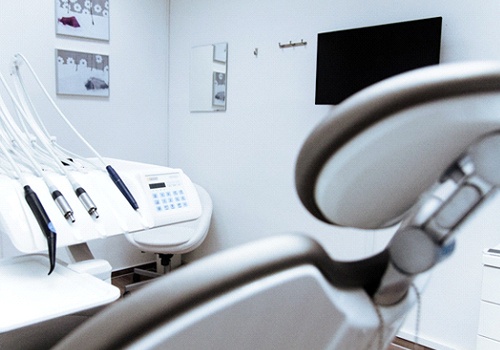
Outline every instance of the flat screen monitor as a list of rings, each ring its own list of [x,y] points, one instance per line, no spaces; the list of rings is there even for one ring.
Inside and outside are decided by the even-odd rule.
[[[317,51],[316,82],[316,91],[315,100],[316,104],[325,104],[336,105],[358,91],[388,77],[421,67],[438,64],[440,56],[442,17],[425,19],[329,32],[318,34]]]

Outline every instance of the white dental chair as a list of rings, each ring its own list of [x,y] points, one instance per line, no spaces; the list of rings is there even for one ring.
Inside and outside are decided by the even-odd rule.
[[[473,116],[475,100],[500,98],[500,63],[466,63],[437,66],[407,73],[372,86],[346,100],[307,139],[298,157],[296,169],[296,183],[299,196],[306,208],[317,218],[328,223],[365,229],[375,229],[400,223],[400,227],[386,249],[372,257],[356,262],[333,261],[313,239],[295,234],[273,237],[232,249],[197,261],[151,284],[130,297],[111,306],[70,334],[55,349],[305,349],[385,349],[396,333],[406,313],[415,303],[432,267],[453,252],[455,234],[469,217],[473,217],[500,185],[500,110]]]

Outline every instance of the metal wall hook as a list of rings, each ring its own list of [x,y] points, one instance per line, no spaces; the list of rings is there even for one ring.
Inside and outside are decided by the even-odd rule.
[[[302,39],[301,40],[300,42],[293,42],[291,41],[287,44],[283,44],[279,43],[279,47],[282,48],[288,48],[298,46],[303,46],[307,45],[307,42]]]

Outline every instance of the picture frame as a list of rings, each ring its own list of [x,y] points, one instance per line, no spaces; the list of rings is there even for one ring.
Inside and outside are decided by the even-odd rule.
[[[110,0],[55,0],[56,18],[56,34],[108,41],[110,36],[109,23],[109,4]]]
[[[110,92],[109,83],[109,56],[101,54],[56,49],[56,94],[69,95],[94,96],[109,97]]]

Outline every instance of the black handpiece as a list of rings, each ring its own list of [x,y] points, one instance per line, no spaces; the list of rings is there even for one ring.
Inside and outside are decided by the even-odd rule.
[[[107,165],[106,168],[108,172],[109,175],[113,181],[120,191],[125,197],[134,210],[137,210],[139,207],[133,196],[130,192],[125,184],[119,176],[117,172],[110,166],[112,165]]]
[[[56,238],[57,236],[53,225],[50,219],[44,209],[38,197],[34,191],[27,184],[24,188],[25,194],[25,198],[34,215],[36,218],[39,225],[47,240],[49,258],[50,262],[50,269],[48,274],[50,275],[53,271],[55,267],[56,259]]]

